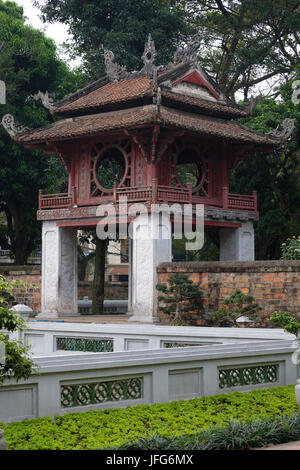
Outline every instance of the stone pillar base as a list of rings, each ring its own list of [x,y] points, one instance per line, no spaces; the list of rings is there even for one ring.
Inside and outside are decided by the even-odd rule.
[[[128,321],[131,322],[135,322],[152,324],[156,324],[160,323],[160,319],[156,316],[157,317],[153,316],[151,317],[149,316],[133,315],[129,317]]]

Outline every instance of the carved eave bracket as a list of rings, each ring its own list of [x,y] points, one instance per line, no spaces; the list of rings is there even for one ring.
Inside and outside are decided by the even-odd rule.
[[[161,158],[167,150],[170,145],[172,145],[176,137],[184,135],[181,133],[173,133],[165,132],[159,125],[155,125],[152,129],[143,129],[129,132],[126,129],[125,133],[127,136],[132,138],[134,142],[138,145],[141,152],[148,163],[157,164]]]
[[[67,173],[70,173],[71,171],[72,151],[72,147],[69,148],[64,146],[62,147],[55,144],[51,146],[52,154],[54,154],[58,156]]]
[[[138,146],[141,152],[148,163],[154,162],[156,158],[156,147],[159,131],[160,133],[160,126],[156,125],[152,128],[146,128],[139,130],[128,132],[126,129],[125,134],[133,139],[133,140]]]
[[[229,174],[231,174],[237,167],[240,161],[245,159],[248,158],[252,158],[255,151],[255,150],[252,146],[246,147],[248,146],[242,147],[231,147],[228,156],[227,162],[227,166]]]
[[[270,136],[270,137],[278,139],[282,144],[285,144],[291,136],[296,128],[296,126],[294,120],[289,118],[287,118],[283,120],[282,126],[276,126],[278,127],[273,131],[271,131],[266,134]]]
[[[7,132],[11,137],[15,139],[22,135],[31,130],[31,129],[25,126],[20,125],[16,120],[15,122],[14,116],[10,114],[7,114],[3,116],[2,121],[2,125]]]

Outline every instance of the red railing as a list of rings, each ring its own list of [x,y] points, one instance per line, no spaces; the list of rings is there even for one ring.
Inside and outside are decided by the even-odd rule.
[[[203,204],[209,207],[214,207],[222,209],[237,210],[252,212],[257,212],[257,195],[255,191],[250,195],[242,195],[229,193],[227,186],[222,189],[222,197],[218,198],[208,197],[193,196],[191,184],[186,188],[178,188],[165,186],[157,184],[157,179],[152,179],[152,185],[136,187],[113,188],[113,194],[112,201],[117,204],[122,196],[127,198],[127,202],[171,203],[192,204]],[[70,207],[77,207],[76,188],[72,188],[72,194],[59,194],[45,195],[42,190],[39,193],[39,209],[56,209]],[[99,198],[99,204],[104,203],[104,199]]]
[[[76,206],[77,204],[76,192],[76,188],[73,186],[71,194],[67,193],[55,194],[45,195],[41,189],[39,192],[39,210],[48,209],[56,209],[69,207]]]

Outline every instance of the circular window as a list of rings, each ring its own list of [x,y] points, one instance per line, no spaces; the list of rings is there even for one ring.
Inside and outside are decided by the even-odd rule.
[[[184,148],[178,155],[176,166],[176,172],[179,180],[182,186],[187,187],[188,183],[192,183],[192,188],[195,189],[199,187],[202,181],[203,177],[203,162],[196,149],[192,148]]]
[[[126,166],[126,161],[123,152],[117,147],[111,147],[103,150],[98,157],[96,161],[95,168],[95,174],[98,185],[100,186],[102,190],[108,192],[113,189],[115,182],[121,183],[125,174]]]

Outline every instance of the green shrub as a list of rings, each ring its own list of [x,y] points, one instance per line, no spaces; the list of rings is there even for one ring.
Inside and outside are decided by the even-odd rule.
[[[278,311],[279,312],[274,312],[269,319],[269,321],[275,324],[280,326],[286,331],[294,335],[295,335],[296,339],[300,340],[299,336],[300,334],[300,324],[296,319],[290,312],[286,312]]]
[[[40,450],[45,449],[70,450],[110,448],[119,448],[129,442],[132,444],[138,442],[141,438],[148,439],[155,435],[157,439],[172,439],[172,446],[178,438],[181,444],[183,439],[197,439],[198,434],[211,428],[227,426],[230,421],[238,421],[242,423],[250,423],[257,419],[270,418],[283,415],[299,415],[299,408],[296,402],[293,386],[287,386],[251,391],[247,393],[236,392],[195,399],[174,401],[166,404],[140,405],[123,409],[109,409],[68,414],[52,418],[41,418],[19,422],[0,425],[5,431],[5,436],[8,442],[8,448],[12,450]]]
[[[181,325],[187,323],[187,316],[194,312],[194,313],[199,314],[202,306],[202,294],[199,289],[199,285],[190,280],[186,274],[175,274],[169,277],[168,286],[157,284],[156,288],[162,294],[157,297],[160,303],[158,309],[161,314],[161,318],[169,320],[170,323],[174,325]]]
[[[23,340],[10,340],[5,333],[1,333],[1,330],[12,332],[26,330],[26,324],[20,315],[18,315],[9,309],[9,303],[14,300],[13,291],[16,286],[23,287],[27,284],[24,282],[14,280],[8,281],[0,274],[0,341],[4,346],[5,350],[4,361],[0,356],[0,384],[12,376],[17,381],[21,379],[27,379],[31,374],[34,367],[33,361],[29,353],[29,348],[23,344]]]
[[[285,260],[300,260],[300,237],[293,236],[292,238],[288,238],[285,243],[282,244],[281,247],[282,254],[280,259]]]
[[[222,306],[213,314],[212,319],[214,323],[218,326],[227,326],[236,327],[240,326],[237,320],[240,316],[247,316],[252,323],[260,323],[260,319],[259,314],[262,310],[262,307],[257,304],[255,299],[252,295],[244,294],[241,290],[237,289],[227,298],[222,302]]]

